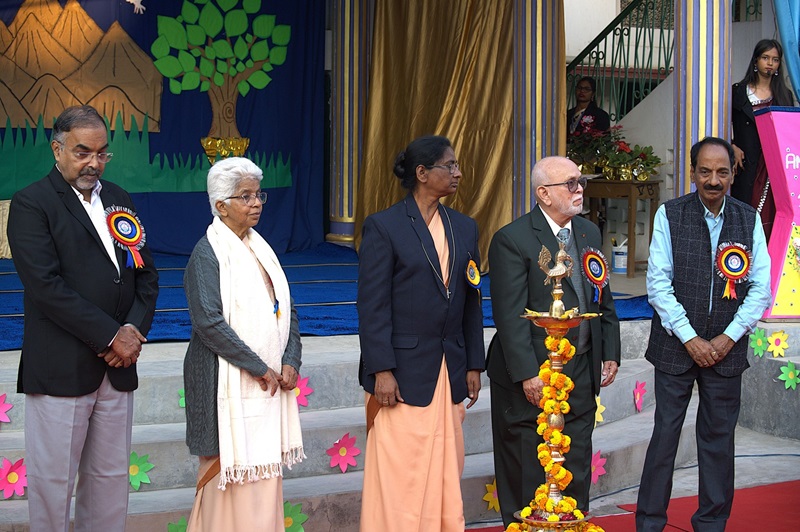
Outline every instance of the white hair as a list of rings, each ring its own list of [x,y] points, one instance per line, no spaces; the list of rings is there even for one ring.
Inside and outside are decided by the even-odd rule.
[[[263,178],[263,172],[257,165],[247,158],[237,157],[230,157],[216,162],[209,171],[207,178],[207,188],[211,209],[213,216],[220,216],[215,204],[219,201],[225,201],[235,193],[242,180],[249,179],[254,179],[260,182]]]

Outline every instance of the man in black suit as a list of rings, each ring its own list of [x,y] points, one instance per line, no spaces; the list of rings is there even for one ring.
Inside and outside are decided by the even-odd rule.
[[[153,318],[158,288],[158,277],[130,196],[118,186],[100,179],[110,157],[106,124],[94,108],[87,106],[67,108],[55,121],[51,145],[56,163],[48,176],[17,192],[12,199],[8,224],[8,237],[16,268],[24,287],[24,335],[17,391],[26,394],[25,431],[30,523],[31,531],[69,530],[70,502],[77,471],[81,473],[76,496],[75,530],[124,530],[128,499],[128,470],[133,409],[133,391],[138,385],[136,362]]]
[[[539,252],[544,245],[554,256],[559,247],[557,236],[565,242],[566,250],[573,259],[573,274],[562,281],[563,300],[567,309],[579,307],[581,312],[602,312],[602,317],[586,321],[566,336],[576,348],[576,355],[563,370],[576,383],[569,399],[571,410],[565,417],[565,433],[573,439],[564,465],[573,475],[573,480],[564,493],[575,498],[581,510],[587,511],[591,472],[591,437],[595,422],[596,396],[602,387],[614,382],[620,360],[619,326],[609,285],[600,288],[599,298],[594,297],[595,286],[591,284],[581,266],[583,253],[599,253],[601,242],[600,232],[595,225],[579,216],[583,205],[583,189],[587,183],[574,163],[564,157],[549,157],[538,161],[532,173],[532,183],[538,203],[530,212],[502,228],[493,236],[489,251],[493,313],[497,331],[489,348],[487,370],[492,383],[491,400],[495,469],[500,507],[505,525],[515,521],[513,514],[529,503],[539,485],[545,482],[544,472],[537,458],[537,447],[543,440],[536,432],[543,382],[538,376],[539,368],[549,357],[544,343],[546,331],[519,317],[526,308],[546,312],[552,299],[551,286],[544,284],[545,277],[538,264]]]

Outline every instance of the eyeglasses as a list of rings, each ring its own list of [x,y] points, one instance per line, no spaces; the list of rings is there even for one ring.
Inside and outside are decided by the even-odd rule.
[[[591,86],[577,86],[576,88],[576,92],[592,92],[592,90]]]
[[[429,169],[434,168],[440,168],[447,169],[452,176],[456,171],[460,169],[459,164],[459,163],[455,162],[457,163],[453,163],[445,165],[426,165],[425,167]]]
[[[73,156],[79,161],[82,162],[91,160],[92,157],[96,157],[99,163],[106,164],[113,157],[113,153],[109,152],[76,152],[72,151]],[[66,147],[64,143],[59,142],[59,144],[62,148]]]
[[[244,202],[245,205],[249,206],[254,205],[257,201],[264,205],[267,199],[267,193],[262,191],[255,194],[244,194],[237,196],[232,196],[224,199],[238,199]]]
[[[578,189],[579,184],[584,190],[588,184],[588,179],[583,176],[577,179],[571,179],[567,181],[563,182],[543,185],[541,186],[548,187],[566,185],[570,193],[575,193]]]

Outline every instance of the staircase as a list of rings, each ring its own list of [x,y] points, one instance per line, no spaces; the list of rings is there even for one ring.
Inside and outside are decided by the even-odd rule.
[[[357,457],[357,466],[342,474],[338,468],[330,468],[326,450],[347,432],[356,437],[356,447],[365,448],[363,392],[356,381],[359,352],[357,336],[305,337],[301,376],[310,378],[308,384],[315,391],[308,397],[309,407],[301,407],[301,422],[307,459],[285,473],[284,498],[294,504],[302,503],[302,511],[310,516],[304,527],[307,532],[330,531],[346,532],[358,530],[364,453]],[[154,468],[148,472],[151,484],[142,484],[139,492],[131,489],[127,532],[167,530],[167,525],[188,516],[193,501],[197,458],[190,456],[184,442],[185,420],[178,393],[183,386],[181,370],[186,343],[153,343],[145,345],[140,364],[140,388],[136,391],[132,450],[139,455],[147,455]],[[611,387],[603,389],[601,400],[606,409],[595,432],[594,445],[607,460],[605,467],[608,472],[593,488],[593,498],[638,483],[645,450],[652,430],[653,395],[651,390],[645,395],[643,413],[636,413],[632,391],[637,381],[652,383],[652,366],[642,358],[650,322],[623,322],[623,363],[617,380]],[[467,523],[497,520],[500,515],[487,508],[485,485],[493,482],[493,467],[490,410],[490,388],[485,376],[479,402],[468,411],[464,426],[466,461],[462,484]],[[8,412],[12,422],[0,424],[0,454],[13,462],[24,456],[24,396],[15,393],[19,351],[0,352],[0,395],[6,393],[14,407]],[[28,506],[24,497],[0,502],[0,532],[28,531]],[[694,460],[694,430],[687,425],[678,465]],[[494,333],[494,329],[485,329],[486,346]],[[694,416],[689,414],[686,425],[694,424]]]

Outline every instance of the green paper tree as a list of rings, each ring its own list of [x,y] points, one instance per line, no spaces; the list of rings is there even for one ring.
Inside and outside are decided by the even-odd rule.
[[[176,18],[159,16],[157,22],[158,36],[151,45],[151,52],[155,60],[154,65],[169,81],[169,89],[174,94],[195,90],[208,93],[212,111],[212,121],[208,137],[241,137],[236,122],[236,106],[239,95],[245,96],[253,89],[262,90],[271,82],[270,71],[285,62],[291,34],[290,26],[276,23],[275,15],[260,14],[262,0],[184,0],[180,14]]]

